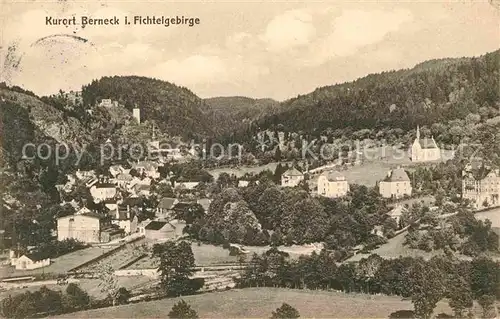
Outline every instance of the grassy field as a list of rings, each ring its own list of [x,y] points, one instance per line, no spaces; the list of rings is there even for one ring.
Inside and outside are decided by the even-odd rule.
[[[195,260],[197,266],[205,266],[218,265],[238,262],[238,257],[229,255],[229,250],[222,248],[222,246],[217,246],[213,245],[192,243],[191,246]],[[280,246],[279,249],[290,254],[290,257],[297,258],[301,255],[305,254],[307,255],[311,254],[315,247],[303,246],[292,246],[290,247]],[[156,267],[154,259],[149,256],[143,258],[126,268],[128,269],[148,269]],[[272,247],[269,246],[243,246],[249,252],[248,258],[249,260],[254,253],[260,254],[264,253]]]
[[[103,254],[114,247],[90,247],[85,249],[80,250],[66,254],[52,260],[49,266],[32,270],[16,270],[14,267],[8,266],[0,268],[0,278],[15,276],[27,276],[35,274],[50,273],[58,274],[65,273],[73,268],[78,266]]]
[[[39,290],[43,286],[53,290],[65,290],[68,285],[46,284],[41,285],[32,286],[25,288],[0,291],[0,300],[11,295],[17,295],[29,291],[33,292]],[[98,298],[102,298],[106,295],[99,287],[100,279],[80,279],[77,283],[78,285],[92,296]],[[144,276],[132,276],[128,277],[116,277],[117,281],[117,285],[120,287],[124,287],[130,290],[134,288],[139,285],[145,284],[152,281],[152,279],[148,277]]]
[[[374,187],[378,181],[382,180],[387,174],[390,169],[394,167],[394,165],[380,161],[375,162],[367,162],[360,165],[349,167],[345,170],[339,170],[346,178],[350,184],[356,184],[363,185],[369,187]],[[315,176],[308,181],[312,187],[317,187],[317,180],[319,176]]]
[[[387,318],[392,312],[400,310],[412,310],[413,306],[410,301],[405,301],[398,297],[355,294],[348,294],[337,292],[295,290],[275,288],[248,288],[183,297],[198,313],[201,318],[269,318],[272,312],[284,302],[288,303],[297,309],[303,318]],[[175,298],[134,304],[69,314],[65,317],[72,318],[165,318],[172,307],[180,298]],[[445,302],[440,302],[436,309],[436,313],[452,313]]]

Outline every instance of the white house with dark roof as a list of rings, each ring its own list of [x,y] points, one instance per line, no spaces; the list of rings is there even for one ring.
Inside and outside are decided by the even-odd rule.
[[[416,137],[412,145],[411,150],[411,162],[419,162],[436,161],[441,159],[441,151],[433,137],[429,138],[420,138],[420,130],[418,126],[417,127]]]
[[[142,161],[132,165],[132,168],[142,175],[143,174],[147,176],[148,177],[153,178],[155,179],[160,177],[160,174],[158,170],[159,165],[157,163],[150,161]]]
[[[146,239],[154,241],[177,239],[183,235],[182,231],[184,230],[185,224],[177,220],[173,220],[168,222],[164,221],[152,221],[147,224],[144,228],[145,234]]]
[[[11,256],[10,263],[11,261],[11,266],[14,266],[16,270],[31,270],[43,267],[49,266],[51,263],[51,259],[49,258],[43,258],[39,257],[35,254],[31,254],[27,253],[29,254],[24,254],[18,258],[12,257]]]
[[[406,172],[403,168],[399,167],[391,171],[389,171],[387,176],[384,180],[379,183],[379,191],[381,196],[385,198],[401,198],[405,196],[411,196],[412,192],[412,188],[410,179]]]
[[[109,171],[112,176],[116,178],[116,176],[124,172],[123,166],[121,165],[112,165],[111,167],[110,165]]]
[[[337,171],[330,171],[319,176],[317,184],[317,191],[319,195],[332,198],[336,198],[346,196],[349,190],[349,185],[346,177]]]
[[[165,197],[160,200],[156,210],[156,216],[160,218],[166,218],[172,215],[173,215],[173,209],[179,202],[177,198],[171,198]]]
[[[117,190],[115,185],[110,183],[96,183],[90,188],[90,192],[94,200],[94,201],[98,202],[113,198],[117,195]]]
[[[281,185],[285,187],[294,187],[298,185],[303,179],[304,181],[304,176],[301,172],[294,168],[293,168],[284,172],[281,177]]]

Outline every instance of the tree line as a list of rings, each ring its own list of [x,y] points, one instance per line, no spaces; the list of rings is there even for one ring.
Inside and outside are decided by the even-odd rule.
[[[500,264],[484,257],[474,259],[470,261],[464,261],[443,256],[436,256],[427,261],[421,258],[403,257],[392,259],[384,259],[374,254],[355,263],[337,264],[331,254],[324,250],[318,254],[314,252],[309,256],[302,256],[295,260],[290,258],[288,254],[273,248],[262,255],[253,255],[241,277],[237,282],[238,287],[280,287],[298,289],[308,289],[337,290],[349,293],[357,292],[375,294],[395,295],[411,299],[414,305],[414,313],[420,318],[430,318],[437,303],[445,297],[457,317],[464,317],[471,309],[474,301],[479,302],[486,312],[491,311],[495,301],[500,298]]]

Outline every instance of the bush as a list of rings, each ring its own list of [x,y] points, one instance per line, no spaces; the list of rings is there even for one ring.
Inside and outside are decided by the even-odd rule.
[[[171,310],[168,314],[169,318],[190,319],[197,319],[198,315],[196,311],[192,309],[190,305],[188,304],[183,300],[181,300],[173,306]]]
[[[273,310],[271,318],[274,319],[284,319],[299,318],[300,316],[299,312],[293,307],[286,303],[283,303],[281,307],[277,308],[275,312]]]

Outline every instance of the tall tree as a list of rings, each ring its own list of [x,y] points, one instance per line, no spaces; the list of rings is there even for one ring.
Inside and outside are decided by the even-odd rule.
[[[155,244],[153,247],[153,257],[159,258],[160,283],[168,296],[178,296],[190,294],[201,288],[200,283],[194,280],[190,280],[189,278],[193,273],[193,269],[195,265],[195,259],[190,244],[184,241],[177,243],[173,241],[169,241],[161,244]]]

